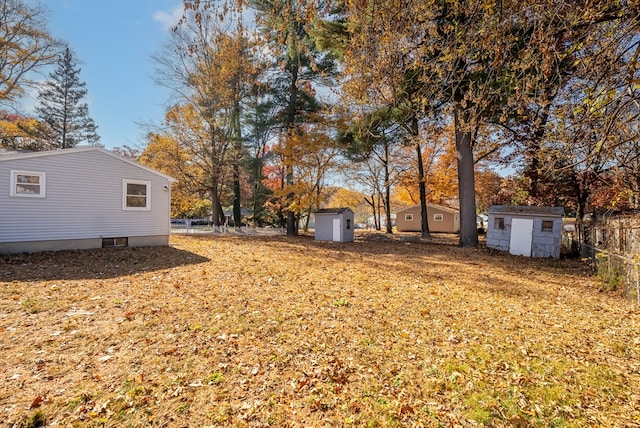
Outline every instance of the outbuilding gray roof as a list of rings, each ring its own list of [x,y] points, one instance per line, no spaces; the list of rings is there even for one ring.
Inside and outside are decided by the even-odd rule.
[[[488,210],[489,214],[516,215],[543,217],[562,217],[564,213],[564,207],[532,206],[519,206],[497,205],[491,205]]]
[[[345,207],[340,207],[342,208],[326,208],[320,209],[314,214],[340,214],[347,211],[353,211],[349,208]]]

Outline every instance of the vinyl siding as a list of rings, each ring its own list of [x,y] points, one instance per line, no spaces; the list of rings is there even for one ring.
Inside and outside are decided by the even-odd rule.
[[[352,242],[354,239],[354,213],[350,210],[339,213],[324,213],[318,212],[314,214],[315,222],[315,226],[314,239],[322,241],[333,241],[334,239],[333,233],[334,219],[340,219],[341,230],[340,231],[340,238],[338,242]],[[349,219],[349,229],[345,228]]]
[[[560,253],[562,226],[562,209],[557,207],[525,207],[491,206],[489,212],[488,228],[486,238],[486,243],[487,247],[503,251],[509,251],[512,228],[512,220],[515,218],[524,218],[533,220],[533,224],[531,256],[544,258],[549,257],[556,258],[560,258]],[[551,231],[542,231],[542,222],[546,220],[553,221],[553,226]],[[496,226],[496,218],[504,218],[504,229],[498,229]]]
[[[442,208],[436,205],[431,204],[427,204],[427,219],[430,232],[443,233],[459,233],[459,214],[453,210]],[[396,226],[398,231],[403,232],[419,232],[422,230],[421,215],[421,207],[419,204],[398,212],[396,219]],[[434,221],[434,214],[440,214],[444,217],[442,221]],[[413,220],[405,220],[405,214],[413,214]]]
[[[162,187],[170,184],[167,177],[113,156],[100,150],[87,150],[54,155],[7,159],[0,161],[0,242],[13,242],[80,239],[89,238],[169,235],[170,231],[170,191],[165,191]],[[21,170],[46,173],[46,198],[30,198],[10,197],[10,170]],[[122,209],[123,179],[150,181],[151,210],[146,211],[128,211]]]

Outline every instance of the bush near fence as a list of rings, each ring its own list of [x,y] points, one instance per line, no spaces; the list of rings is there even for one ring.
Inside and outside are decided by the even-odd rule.
[[[608,213],[591,220],[583,225],[582,231],[578,234],[580,238],[573,244],[578,250],[581,257],[591,259],[596,273],[606,287],[611,290],[621,290],[626,296],[634,298],[640,305],[640,213],[634,212],[632,213]]]

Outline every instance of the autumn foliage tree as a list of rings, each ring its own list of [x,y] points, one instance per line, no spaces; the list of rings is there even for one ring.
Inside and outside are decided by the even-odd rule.
[[[374,226],[378,231],[381,226],[382,210],[386,217],[386,233],[392,233],[391,204],[391,192],[398,190],[396,186],[403,177],[407,177],[406,171],[415,169],[402,162],[401,153],[407,152],[404,142],[409,135],[398,122],[391,109],[387,107],[381,107],[374,111],[361,114],[350,120],[342,120],[350,125],[341,127],[339,141],[348,160],[355,163],[353,172],[344,174],[358,181],[363,189],[370,194],[365,196],[365,200],[372,210],[374,221]],[[342,115],[348,116],[352,113],[348,108]]]
[[[144,150],[136,160],[141,163],[175,178],[179,181],[172,186],[171,203],[171,217],[178,218],[207,217],[209,213],[201,211],[202,207],[210,207],[208,193],[202,184],[202,174],[197,165],[191,164],[188,149],[168,134],[148,133],[147,138],[147,144]]]
[[[25,117],[16,113],[12,113],[2,110],[0,113],[0,147],[15,150],[28,150],[33,151],[50,150],[55,146],[50,142],[37,137],[40,132],[41,126],[40,122],[34,118]]]
[[[22,0],[1,0],[0,5],[0,103],[5,104],[16,102],[24,93],[26,88],[32,84],[33,72],[42,67],[53,63],[57,60],[58,48],[58,42],[48,34],[45,10],[40,6],[35,6]]]
[[[240,30],[229,23],[220,21],[215,9],[201,8],[192,2],[185,2],[185,15],[174,31],[165,55],[156,55],[155,59],[159,66],[158,82],[175,90],[179,102],[167,115],[168,134],[184,148],[191,160],[201,170],[191,178],[210,193],[213,224],[220,225],[225,222],[223,195],[229,195],[228,179],[232,178],[231,193],[236,195],[235,201],[239,201],[240,188],[238,167],[242,157],[240,114],[240,99],[243,85],[242,78],[246,70],[243,62],[237,59],[242,56],[244,47]],[[239,202],[232,204],[239,208]]]
[[[318,15],[317,4],[312,0],[297,1],[293,0],[250,0],[249,4],[256,14],[256,21],[259,32],[257,38],[260,47],[269,53],[265,65],[272,97],[278,107],[277,121],[273,124],[278,128],[279,144],[285,154],[296,149],[287,147],[294,145],[301,134],[299,126],[316,120],[318,112],[324,107],[317,95],[316,85],[329,83],[332,79],[336,64],[332,54],[321,50],[314,36],[314,23]],[[297,234],[297,219],[296,212],[285,204],[286,226],[288,236]],[[293,163],[287,160],[283,163],[286,169],[285,183],[286,187],[293,186],[295,181]],[[295,192],[292,188],[287,198],[292,200]]]
[[[302,213],[307,217],[303,228],[307,230],[311,214],[321,207],[321,203],[325,200],[324,192],[329,174],[335,171],[338,165],[339,149],[335,140],[330,134],[332,127],[322,122],[299,126],[297,132],[291,135],[287,145],[279,148],[286,170],[292,170],[297,179],[295,183],[287,185],[275,195],[287,201],[287,209],[295,213],[298,218]]]
[[[353,36],[347,55],[347,72],[365,89],[380,81],[390,82],[410,72],[417,75],[414,97],[419,107],[414,111],[422,118],[437,115],[447,115],[454,122],[461,212],[461,245],[475,245],[478,239],[475,235],[474,154],[478,133],[487,122],[499,122],[523,130],[535,144],[526,147],[532,160],[538,153],[537,141],[549,139],[547,123],[554,103],[567,102],[558,98],[561,91],[588,64],[589,70],[603,70],[602,77],[612,75],[614,58],[623,66],[625,76],[635,76],[637,61],[633,60],[637,45],[638,3],[633,1],[611,2],[555,2],[485,1],[401,2],[374,1],[365,3],[348,2]],[[604,82],[588,76],[589,82]],[[622,50],[610,49],[621,45]]]
[[[222,1],[186,0],[184,18],[172,36],[173,45],[161,59],[165,66],[164,83],[173,85],[180,97],[178,110],[190,124],[207,141],[207,156],[216,158],[217,171],[207,170],[218,184],[209,183],[211,193],[220,196],[212,204],[217,222],[230,194],[236,212],[243,177],[250,177],[254,218],[271,190],[270,207],[283,211],[289,235],[296,233],[298,215],[320,205],[322,182],[319,174],[325,159],[333,159],[334,119],[321,96],[337,76],[348,123],[352,138],[363,154],[374,154],[358,166],[369,168],[372,194],[388,208],[393,192],[408,201],[445,203],[457,199],[461,210],[460,245],[477,245],[476,210],[485,210],[493,202],[563,205],[578,217],[610,200],[617,206],[632,206],[639,186],[637,152],[639,109],[639,3],[634,0],[609,2],[486,0],[328,2],[280,0]],[[505,180],[489,170],[490,165],[499,161],[516,175]],[[255,32],[242,35],[246,21],[238,17],[248,10],[254,19]],[[338,57],[342,61],[339,77],[335,65]],[[409,153],[414,164],[405,163]],[[426,207],[421,216],[426,224]]]

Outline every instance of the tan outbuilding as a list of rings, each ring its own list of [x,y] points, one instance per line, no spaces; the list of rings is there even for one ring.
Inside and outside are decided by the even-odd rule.
[[[434,204],[427,203],[427,219],[430,232],[453,233],[459,233],[460,229],[460,218],[459,211],[456,209]],[[418,204],[398,212],[397,211],[396,223],[396,227],[399,232],[421,232],[421,206]]]

